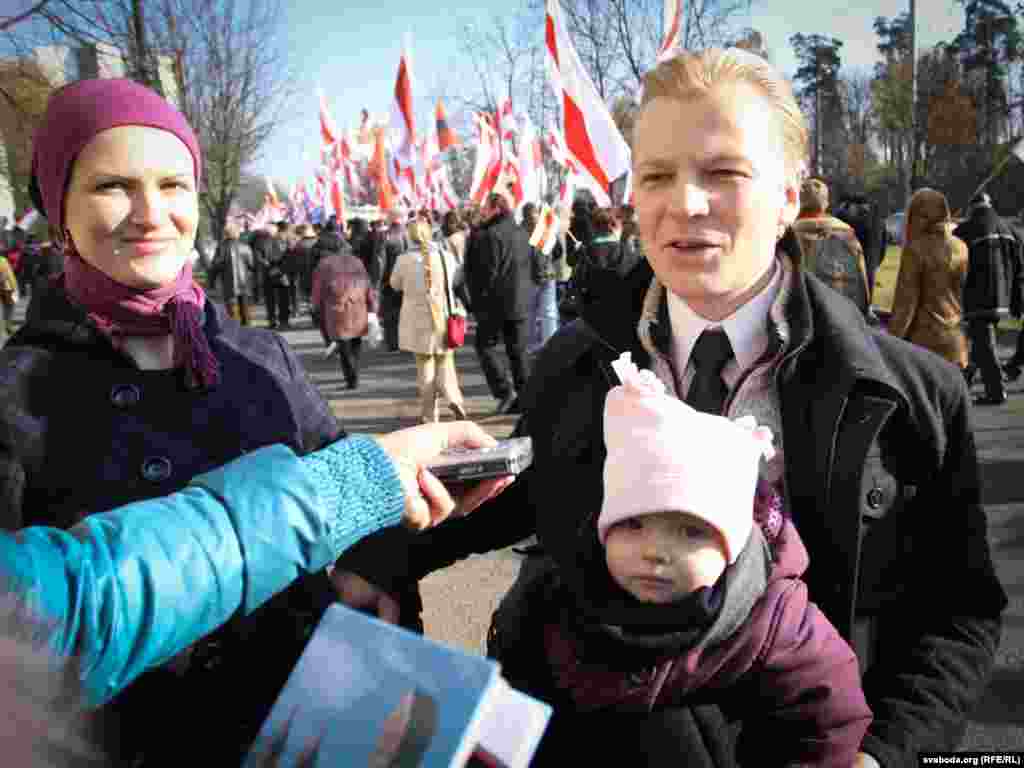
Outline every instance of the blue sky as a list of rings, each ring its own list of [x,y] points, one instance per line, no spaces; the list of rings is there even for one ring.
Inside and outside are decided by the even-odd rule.
[[[286,120],[271,139],[252,170],[287,183],[311,172],[318,141],[318,105],[314,91],[318,84],[324,88],[336,122],[355,126],[363,106],[375,114],[387,115],[404,35],[412,36],[413,72],[420,89],[416,94],[419,120],[426,120],[430,106],[426,93],[433,84],[444,82],[452,89],[473,77],[459,61],[458,32],[468,20],[484,22],[494,13],[504,13],[519,0],[448,0],[443,3],[412,3],[407,0],[382,0],[353,7],[343,0],[287,0],[283,37],[296,75],[296,96],[286,113]],[[743,22],[763,32],[775,65],[790,75],[796,64],[787,40],[795,32],[828,34],[843,40],[843,66],[870,70],[877,57],[872,23],[877,15],[895,16],[906,4],[880,0],[755,0]],[[927,46],[952,37],[962,25],[962,10],[951,0],[917,0],[919,45]]]

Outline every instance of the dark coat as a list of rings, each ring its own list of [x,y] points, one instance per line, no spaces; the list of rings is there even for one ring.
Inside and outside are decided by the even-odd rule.
[[[239,296],[247,298],[252,294],[251,286],[253,282],[253,255],[250,247],[236,238],[223,240],[218,246],[213,262],[208,272],[210,283],[220,281],[223,298],[227,301],[234,300]]]
[[[585,249],[583,258],[579,260],[575,268],[574,277],[585,303],[601,302],[602,296],[620,289],[623,279],[634,269],[641,259],[640,253],[628,242],[605,235],[598,235],[593,237],[589,246]]]
[[[466,280],[472,302],[473,312],[479,316],[483,314],[505,320],[518,320],[528,318],[530,299],[533,289],[531,248],[528,235],[515,221],[510,213],[492,218],[477,230],[470,239],[467,248],[465,266]]]
[[[955,229],[953,234],[967,244],[969,255],[968,271],[963,293],[964,312],[969,320],[973,317],[996,319],[1000,310],[1007,311],[1013,306],[1020,307],[1020,275],[1021,271],[1020,246],[1013,234],[991,207],[975,207],[970,218]]]
[[[302,455],[343,435],[331,411],[307,377],[298,359],[279,335],[262,329],[242,328],[217,305],[206,301],[203,329],[220,364],[220,383],[210,391],[186,391],[179,371],[145,371],[118,350],[67,297],[60,279],[35,298],[37,312],[0,353],[0,516],[7,531],[34,524],[66,528],[95,513],[135,501],[169,494],[183,488],[191,478],[263,446],[281,442]],[[321,574],[299,581],[250,617],[224,628],[193,652],[205,660],[191,665],[183,680],[163,668],[147,673],[111,705],[122,714],[124,752],[139,748],[167,753],[177,744],[165,720],[154,712],[176,712],[173,732],[188,733],[192,759],[195,745],[211,738],[211,755],[219,743],[228,750],[253,737],[302,648],[309,628],[331,598],[326,578]],[[262,638],[260,644],[251,644],[249,636]]]
[[[864,686],[875,718],[863,746],[886,766],[913,765],[918,750],[953,750],[963,735],[966,715],[983,693],[993,666],[1007,598],[994,572],[980,497],[979,469],[969,417],[970,405],[962,373],[939,356],[869,328],[857,309],[815,278],[798,270],[785,311],[791,335],[784,339],[773,326],[768,335],[785,348],[774,375],[781,406],[787,504],[812,560],[805,577],[810,597],[855,649],[866,671]],[[388,532],[352,549],[344,564],[397,593],[404,584],[473,553],[505,547],[536,533],[543,548],[570,574],[586,518],[600,508],[604,450],[602,425],[604,398],[616,379],[609,363],[628,350],[638,366],[649,367],[650,357],[637,338],[636,325],[653,272],[645,260],[624,281],[623,290],[586,309],[581,319],[562,328],[543,349],[520,401],[524,411],[516,432],[533,437],[534,462],[506,492],[474,513],[416,537]],[[655,344],[666,351],[671,339],[665,304]],[[782,241],[791,262],[799,249],[791,233]],[[629,616],[607,616],[609,623],[628,623]],[[389,546],[389,568],[379,552]]]
[[[770,558],[752,549],[765,547],[765,538],[752,536],[740,557],[723,577],[720,592],[739,591],[724,598],[736,608],[723,607],[708,628],[696,631],[689,617],[672,630],[631,635],[588,625],[574,592],[559,581],[557,568],[536,571],[530,579],[529,596],[517,602],[526,612],[498,611],[489,639],[488,651],[501,663],[503,673],[513,686],[551,703],[562,712],[652,712],[685,707],[698,698],[716,702],[744,725],[737,751],[740,765],[852,766],[871,717],[861,689],[857,658],[808,597],[806,587],[799,579],[809,563],[807,553],[793,525],[788,521],[770,545]],[[707,747],[705,739],[683,730],[678,751],[694,761],[715,764],[719,749]],[[667,618],[694,608],[652,605],[653,615]],[[553,741],[544,742],[539,765],[544,765],[563,735],[552,732]],[[603,575],[591,570],[590,579],[600,582]],[[722,751],[731,745],[720,739]]]

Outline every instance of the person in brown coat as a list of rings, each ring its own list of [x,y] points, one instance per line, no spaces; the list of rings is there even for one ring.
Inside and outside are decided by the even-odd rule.
[[[357,389],[359,380],[359,363],[363,337],[367,334],[369,326],[369,314],[378,312],[378,296],[369,279],[365,267],[346,244],[339,250],[329,252],[319,262],[313,275],[311,302],[326,344],[336,344],[342,370],[345,375],[348,389]]]
[[[914,193],[908,207],[905,241],[888,329],[892,335],[904,338],[945,358],[962,369],[966,368],[968,361],[967,341],[962,329],[962,292],[968,270],[968,250],[966,244],[951,233],[951,220],[948,202],[942,193],[933,189],[923,188]]]

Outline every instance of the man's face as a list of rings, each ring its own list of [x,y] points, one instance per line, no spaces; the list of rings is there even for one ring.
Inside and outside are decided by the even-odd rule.
[[[725,550],[720,534],[702,519],[672,510],[629,518],[609,528],[605,543],[606,562],[611,576],[617,584],[641,602],[668,603],[677,601],[703,586],[713,586],[726,568]]]
[[[785,172],[781,136],[769,104],[752,86],[743,83],[720,87],[687,100],[659,98],[646,105],[637,122],[634,158],[635,180],[634,202],[645,253],[660,281],[701,315],[711,320],[722,320],[755,295],[771,267],[782,226],[791,223],[797,212],[798,191],[795,178]]]

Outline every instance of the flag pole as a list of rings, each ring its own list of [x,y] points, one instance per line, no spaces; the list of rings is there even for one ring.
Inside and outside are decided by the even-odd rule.
[[[1009,162],[1016,154],[1012,149],[987,178],[982,182],[969,199],[969,201],[974,199],[984,188],[990,182],[1004,169]]]

